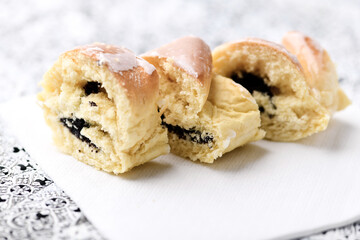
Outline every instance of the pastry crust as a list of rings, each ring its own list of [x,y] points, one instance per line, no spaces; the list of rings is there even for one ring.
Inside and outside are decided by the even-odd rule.
[[[89,45],[81,46],[71,51],[64,53],[63,58],[71,58],[76,63],[78,54],[82,54],[89,57],[93,60],[96,61],[99,66],[106,66],[109,71],[113,73],[113,75],[118,81],[120,85],[124,88],[127,95],[133,108],[136,108],[140,114],[146,104],[149,102],[153,102],[158,96],[159,83],[158,80],[158,75],[154,66],[153,66],[143,59],[135,56],[133,52],[125,48],[101,43],[96,43]]]
[[[263,138],[266,133],[260,127],[260,113],[255,100],[247,90],[240,85],[235,83],[230,79],[214,74],[212,80],[209,96],[203,108],[198,114],[198,118],[186,119],[188,118],[178,119],[164,118],[164,122],[167,127],[172,126],[177,126],[182,129],[192,130],[189,136],[179,135],[179,132],[175,131],[170,127],[168,132],[169,138],[169,143],[171,147],[171,152],[177,155],[188,158],[194,161],[198,161],[206,163],[212,163],[224,154],[238,147],[250,142],[259,140]]]
[[[203,107],[207,99],[210,87],[211,81],[212,62],[211,51],[209,47],[204,41],[197,37],[192,36],[188,36],[178,39],[140,56],[156,67],[160,76],[160,97],[159,106],[167,108],[179,119],[184,113],[189,117],[195,116]]]
[[[262,127],[266,132],[265,138],[277,141],[292,141],[303,138],[312,134],[326,129],[329,119],[329,115],[326,109],[320,105],[310,92],[306,80],[302,67],[296,57],[288,52],[283,46],[264,40],[253,38],[248,38],[240,41],[227,43],[216,48],[213,52],[213,56],[214,72],[230,78],[246,87],[252,94],[256,100],[262,113],[261,114]]]
[[[171,152],[177,155],[189,158],[194,161],[198,160],[202,162],[211,163],[226,152],[252,141],[263,139],[264,133],[260,128],[260,114],[255,101],[248,91],[231,80],[212,73],[212,65],[210,48],[200,39],[195,37],[186,37],[177,40],[158,49],[142,55],[147,60],[155,66],[160,76],[160,94],[159,105],[161,109],[163,125],[167,127]]]
[[[319,43],[307,36],[297,31],[292,31],[285,34],[282,40],[282,43],[288,51],[296,56],[302,66],[306,76],[306,80],[312,90],[313,94],[322,105],[331,113],[344,109],[351,103],[346,95],[339,86],[338,82],[338,78],[335,65],[332,61],[326,50],[321,47]]]
[[[62,54],[58,60],[45,75],[41,84],[44,89],[38,96],[44,110],[46,121],[53,131],[53,137],[56,145],[64,152],[72,155],[81,161],[100,169],[117,174],[127,171],[133,167],[148,161],[160,155],[168,153],[169,149],[166,130],[160,124],[160,118],[156,105],[159,89],[158,76],[154,67],[143,59],[137,57],[130,51],[124,48],[105,44],[97,43],[80,47]]]

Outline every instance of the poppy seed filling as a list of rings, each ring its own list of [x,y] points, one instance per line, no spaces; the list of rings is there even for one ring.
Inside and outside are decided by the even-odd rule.
[[[91,142],[91,140],[87,137],[81,134],[81,130],[84,128],[89,128],[90,126],[90,124],[83,119],[81,118],[77,118],[73,117],[75,118],[60,118],[60,122],[67,128],[68,128],[70,132],[80,140],[83,142],[89,143],[88,144],[89,146],[94,148],[98,151],[99,149],[95,144]]]
[[[252,95],[254,91],[257,91],[266,94],[271,98],[274,96],[273,89],[265,83],[264,79],[251,73],[243,72],[237,73],[235,72],[231,77],[232,80],[241,85],[248,90]]]
[[[162,115],[161,118],[162,120],[161,125],[165,126],[168,130],[170,132],[175,134],[181,139],[190,141],[194,142],[198,144],[208,144],[211,149],[211,145],[214,141],[214,138],[212,134],[207,132],[203,133],[200,131],[195,129],[195,127],[188,129],[183,128],[177,125],[173,126],[175,125],[167,124],[164,120],[164,115]]]
[[[254,91],[256,91],[264,94],[269,96],[270,103],[273,109],[276,110],[277,108],[275,104],[272,101],[273,96],[279,93],[279,89],[275,87],[270,86],[265,83],[264,78],[258,76],[251,73],[245,72],[234,72],[231,77],[232,80],[237,83],[241,85],[245,88],[253,95]],[[266,110],[263,106],[259,105],[259,110],[262,114],[266,112]],[[275,116],[272,114],[267,113],[269,114],[267,114],[269,118],[273,118]]]
[[[99,93],[101,88],[101,84],[98,82],[94,82],[91,81],[87,82],[85,86],[83,88],[85,92],[86,97],[87,96],[94,93],[95,94]]]

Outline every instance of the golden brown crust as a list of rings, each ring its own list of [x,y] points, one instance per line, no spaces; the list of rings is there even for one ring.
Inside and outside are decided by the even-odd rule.
[[[159,107],[167,110],[168,113],[172,113],[176,119],[183,119],[185,114],[189,118],[197,118],[196,114],[201,111],[205,103],[209,93],[212,76],[212,58],[209,46],[202,40],[196,37],[188,36],[176,40],[157,49],[151,51],[141,56],[155,66],[160,76],[160,95],[158,103]]]
[[[96,61],[98,66],[106,66],[119,81],[122,87],[126,89],[127,94],[132,103],[138,105],[143,105],[148,101],[153,101],[153,99],[157,97],[159,85],[158,80],[158,75],[154,66],[150,64],[142,58],[138,57],[131,51],[123,47],[118,47],[113,45],[109,45],[101,43],[95,43],[89,45],[81,46],[65,53],[62,57],[72,57],[73,61],[76,61],[76,55],[81,54],[85,55]]]
[[[282,43],[288,51],[289,51],[297,57],[304,70],[306,76],[306,80],[310,87],[315,91],[319,91],[318,100],[331,112],[343,109],[350,104],[350,101],[338,86],[338,78],[335,65],[332,61],[326,50],[321,47],[320,44],[309,37],[297,31],[292,31],[285,34],[282,40]]]
[[[156,102],[158,95],[158,76],[155,68],[144,60],[135,56],[132,52],[124,48],[97,43],[76,48],[63,54],[46,73],[41,84],[44,89],[38,96],[45,113],[45,118],[48,124],[52,128],[55,142],[62,151],[72,155],[79,160],[100,169],[118,174],[129,170],[133,167],[144,163],[158,156],[169,152],[167,132],[161,125],[161,120],[157,108]]]
[[[273,49],[275,52],[279,53],[288,59],[303,73],[303,69],[298,59],[283,46],[269,41],[257,38],[253,38],[249,37],[250,38],[245,38],[238,41],[228,42],[216,48],[220,50],[220,48],[229,50],[230,51],[234,51],[240,47],[243,46],[265,46],[265,47]],[[216,50],[213,52],[213,56],[215,52],[216,55]]]
[[[210,86],[211,79],[212,63],[211,51],[208,45],[201,39],[197,37],[191,36],[185,36],[187,37],[180,38],[165,45],[144,54],[141,56],[145,59],[154,57],[163,58],[171,58],[174,62],[175,65],[194,77],[199,81],[201,85],[207,88]]]
[[[333,66],[329,66],[329,61],[331,61],[327,53],[318,43],[314,41],[310,38],[299,32],[292,31],[285,34],[282,40],[282,44],[284,45],[287,50],[296,55],[299,61],[302,66],[307,77],[307,81],[310,87],[326,88],[330,87],[322,81],[327,81],[321,77],[323,73],[329,71],[334,71]]]
[[[329,117],[327,111],[320,104],[310,93],[309,88],[306,82],[304,70],[295,56],[288,52],[283,46],[263,40],[254,38],[248,38],[240,41],[227,43],[215,48],[213,52],[214,72],[224,76],[233,78],[235,73],[236,74],[245,72],[259,77],[270,89],[268,90],[259,88],[259,91],[250,84],[248,85],[261,110],[261,123],[262,127],[267,133],[265,138],[277,141],[293,141],[323,130],[327,127]],[[258,82],[253,78],[245,78],[241,81],[253,81]]]

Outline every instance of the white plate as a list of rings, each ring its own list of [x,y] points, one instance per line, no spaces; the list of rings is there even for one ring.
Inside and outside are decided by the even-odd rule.
[[[213,165],[195,163],[172,155],[162,156],[121,176],[117,176],[105,173],[81,163],[69,156],[59,153],[52,143],[50,130],[44,123],[41,111],[32,96],[3,104],[0,108],[0,115],[32,156],[59,186],[76,201],[93,224],[109,239],[261,239],[294,237],[347,223],[358,218],[360,213],[360,110],[353,106],[335,115],[326,131],[294,143],[285,143],[261,141],[239,148],[217,160]]]

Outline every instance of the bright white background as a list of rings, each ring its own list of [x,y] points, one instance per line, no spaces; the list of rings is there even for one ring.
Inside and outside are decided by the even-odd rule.
[[[189,1],[132,0],[128,1],[102,0],[55,1],[39,0],[32,1],[26,0],[0,0],[0,102],[17,96],[31,94],[39,90],[37,84],[43,74],[61,53],[76,46],[97,41],[121,45],[125,46],[138,54],[156,47],[181,36],[192,34],[201,37],[213,48],[224,42],[248,36],[258,37],[279,42],[283,34],[290,30],[299,30],[316,38],[325,47],[336,62],[343,87],[355,102],[360,103],[360,80],[360,0],[317,0],[287,1],[283,0],[271,1],[266,0],[234,1],[229,0]]]

